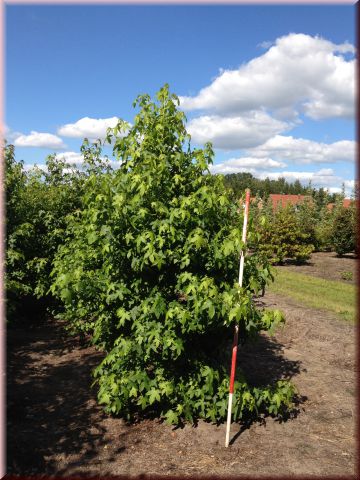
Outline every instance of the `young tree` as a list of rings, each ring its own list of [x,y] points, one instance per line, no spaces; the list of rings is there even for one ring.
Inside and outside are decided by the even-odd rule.
[[[341,204],[335,208],[331,234],[332,244],[336,253],[340,256],[355,251],[356,247],[356,216],[355,201],[348,209]]]
[[[312,224],[302,225],[300,216],[293,206],[290,204],[283,208],[279,208],[274,212],[272,208],[271,201],[264,210],[264,220],[257,224],[257,231],[260,239],[258,250],[268,258],[272,264],[282,263],[287,259],[294,259],[297,263],[302,263],[309,259],[314,247],[311,241]]]
[[[155,102],[147,95],[139,96],[135,104],[141,107],[131,128],[121,121],[108,135],[107,141],[111,143],[121,166],[114,172],[90,176],[85,186],[84,209],[72,217],[69,227],[69,237],[59,249],[54,264],[52,291],[65,303],[63,317],[69,320],[75,329],[89,332],[93,342],[105,351],[105,358],[95,371],[99,402],[110,412],[131,418],[136,412],[154,412],[173,424],[183,421],[195,421],[198,417],[218,422],[225,418],[229,381],[227,356],[234,322],[240,322],[242,341],[254,336],[262,329],[268,330],[284,320],[279,311],[263,311],[256,308],[252,295],[261,288],[264,277],[270,278],[269,265],[255,253],[247,258],[244,275],[244,286],[240,289],[237,282],[242,220],[237,205],[232,204],[224,191],[222,177],[209,175],[208,166],[214,154],[209,143],[202,149],[192,149],[186,132],[184,114],[178,110],[178,100],[165,86],[159,91]],[[233,412],[236,419],[247,412],[264,411],[275,413],[290,405],[294,390],[286,381],[262,388],[249,387],[242,373],[238,370]],[[250,225],[250,241],[256,241]]]
[[[334,212],[325,205],[325,206],[318,211],[318,219],[315,228],[315,237],[316,241],[315,243],[317,251],[330,251],[333,249],[332,234],[333,230]]]
[[[14,147],[8,144],[5,148],[6,169],[5,174],[6,196],[6,269],[5,280],[7,304],[7,320],[12,323],[15,319],[28,319],[34,313],[44,312],[45,307],[50,305],[48,291],[51,283],[50,279],[51,265],[55,252],[65,236],[66,215],[80,206],[82,175],[75,169],[69,169],[69,165],[54,156],[49,156],[46,161],[46,172],[36,167],[24,172],[23,162],[17,162],[15,158]]]
[[[26,182],[26,175],[23,166],[23,162],[17,162],[15,156],[15,150],[13,145],[5,144],[4,148],[5,170],[5,201],[6,208],[5,231],[5,270],[6,310],[7,318],[11,318],[19,307],[20,303],[20,297],[28,293],[29,288],[25,280],[24,260],[22,250],[16,246],[17,240],[24,241],[22,237],[26,236],[26,226],[23,225],[24,221],[25,207],[22,198]]]

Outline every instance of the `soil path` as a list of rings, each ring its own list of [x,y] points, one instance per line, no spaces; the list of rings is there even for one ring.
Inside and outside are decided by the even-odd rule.
[[[92,368],[99,362],[100,354],[92,348],[81,348],[76,340],[67,338],[60,323],[48,322],[30,329],[13,329],[8,332],[8,474],[44,474],[62,476],[94,476],[154,474],[165,475],[257,475],[354,475],[355,460],[355,342],[354,327],[329,314],[301,306],[288,299],[267,293],[261,301],[269,307],[283,309],[287,319],[286,326],[270,339],[264,335],[257,344],[240,349],[238,362],[255,383],[268,379],[291,378],[303,398],[297,417],[281,423],[268,418],[266,424],[254,423],[249,426],[231,425],[232,444],[228,449],[224,449],[225,425],[219,427],[202,422],[197,427],[187,426],[182,429],[175,429],[155,421],[147,420],[135,425],[127,425],[123,420],[107,417],[96,403],[96,392],[90,388]]]

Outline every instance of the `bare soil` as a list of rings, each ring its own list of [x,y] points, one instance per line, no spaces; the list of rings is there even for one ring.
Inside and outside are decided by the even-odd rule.
[[[260,301],[268,307],[283,309],[288,323],[272,337],[262,335],[258,343],[246,345],[239,350],[239,365],[255,384],[285,378],[291,379],[298,389],[300,397],[297,416],[281,423],[271,418],[248,425],[232,424],[230,448],[224,448],[225,427],[202,422],[196,427],[189,425],[176,429],[156,420],[146,420],[130,425],[123,420],[106,416],[96,402],[96,391],[91,388],[91,371],[99,362],[101,354],[91,347],[82,348],[78,341],[65,335],[61,322],[48,321],[31,328],[13,328],[8,330],[7,416],[7,470],[9,474],[27,475],[86,476],[140,475],[201,476],[233,476],[354,475],[358,457],[355,450],[356,401],[355,368],[355,327],[328,313],[299,305],[286,298],[267,293]],[[332,268],[332,254],[316,254],[312,259],[313,266],[299,267],[308,273],[321,276],[327,258],[327,279]],[[346,259],[335,259],[343,270],[351,270]],[[335,266],[333,277],[338,279]]]
[[[284,268],[295,271],[299,273],[311,275],[329,280],[334,280],[352,284],[357,283],[358,269],[358,262],[355,254],[347,254],[339,258],[335,252],[316,252],[312,254],[310,261],[302,265],[292,265],[288,264],[280,268]],[[352,278],[347,277],[348,274],[352,274]]]

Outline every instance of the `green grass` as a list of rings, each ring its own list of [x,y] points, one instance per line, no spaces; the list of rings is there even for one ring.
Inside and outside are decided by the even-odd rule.
[[[276,268],[275,282],[269,286],[269,290],[275,293],[290,297],[302,304],[310,307],[329,311],[348,321],[354,322],[356,317],[356,293],[355,286],[336,281],[319,278],[290,271],[284,268]]]

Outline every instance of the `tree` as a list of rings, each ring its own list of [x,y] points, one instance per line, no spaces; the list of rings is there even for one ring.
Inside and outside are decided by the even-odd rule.
[[[192,149],[186,132],[184,114],[178,110],[178,100],[165,86],[157,93],[157,101],[152,101],[148,95],[139,96],[134,105],[140,108],[131,128],[121,121],[113,130],[109,130],[106,141],[113,145],[114,154],[122,165],[114,172],[90,175],[86,183],[83,210],[69,218],[69,235],[58,251],[54,263],[52,291],[64,302],[64,316],[76,331],[87,331],[93,343],[104,350],[105,358],[95,371],[99,402],[110,412],[131,418],[134,414],[155,413],[173,424],[183,421],[194,421],[198,418],[221,422],[225,417],[228,391],[228,359],[226,354],[229,350],[234,322],[239,321],[242,341],[255,336],[261,329],[270,330],[283,321],[281,312],[260,310],[254,304],[253,295],[271,275],[267,262],[255,253],[247,258],[243,289],[237,285],[239,251],[243,246],[241,242],[241,216],[236,205],[231,203],[224,189],[222,177],[209,175],[208,167],[214,157],[210,144],[203,149]],[[240,369],[237,373],[234,413],[236,419],[249,412],[264,411],[275,413],[290,406],[294,391],[291,385],[284,381],[262,388],[249,387]],[[250,225],[250,242],[257,242]]]
[[[271,263],[283,263],[285,259],[294,259],[297,263],[302,263],[309,259],[314,247],[311,241],[311,237],[312,225],[309,223],[306,227],[302,225],[300,216],[293,206],[289,204],[283,208],[279,208],[274,212],[270,201],[264,211],[264,217],[262,221],[257,223],[257,231],[260,239],[258,248],[260,253],[264,254],[269,259]]]
[[[10,323],[16,320],[28,320],[32,314],[44,313],[44,309],[50,305],[52,300],[49,294],[51,265],[55,252],[65,236],[66,215],[79,207],[83,180],[83,174],[74,168],[69,168],[65,161],[57,158],[53,154],[46,159],[46,172],[36,167],[24,172],[23,162],[17,162],[15,158],[15,151],[13,145],[7,145],[5,149],[6,169],[5,175],[6,195],[6,270],[5,281],[7,304],[7,318]]]
[[[15,156],[15,150],[13,145],[5,144],[4,148],[5,170],[5,190],[6,212],[5,235],[5,265],[6,271],[5,278],[6,300],[6,313],[8,318],[14,315],[20,304],[20,297],[28,293],[28,286],[24,280],[25,272],[23,266],[23,255],[20,249],[16,248],[16,244],[18,239],[22,241],[27,229],[23,224],[24,210],[24,204],[22,201],[22,197],[26,182],[26,175],[23,166],[23,162],[17,162]]]
[[[305,198],[303,202],[298,205],[297,206],[295,214],[299,228],[303,234],[306,234],[302,239],[302,243],[305,245],[311,245],[313,249],[317,250],[318,246],[317,238],[316,234],[316,230],[319,220],[319,210],[314,202],[309,198]]]
[[[325,205],[325,206],[318,210],[318,214],[316,219],[315,234],[315,242],[316,250],[321,251],[330,251],[333,249],[332,234],[333,228],[334,212]]]
[[[336,253],[340,256],[355,251],[356,247],[356,214],[355,203],[353,202],[351,206],[347,208],[340,204],[336,206],[334,214],[331,236],[332,243]]]

